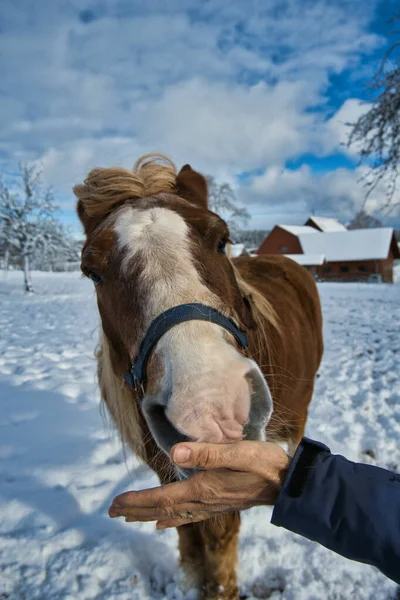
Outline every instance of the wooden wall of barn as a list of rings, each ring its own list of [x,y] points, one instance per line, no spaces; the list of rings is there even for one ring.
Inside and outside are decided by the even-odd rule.
[[[382,260],[356,261],[346,261],[326,263],[316,268],[316,272],[318,279],[328,281],[367,281],[371,274],[380,274],[384,283],[393,283],[393,257],[389,257],[388,259]]]
[[[258,249],[257,254],[302,254],[303,252],[298,237],[281,228],[277,225],[264,241]]]

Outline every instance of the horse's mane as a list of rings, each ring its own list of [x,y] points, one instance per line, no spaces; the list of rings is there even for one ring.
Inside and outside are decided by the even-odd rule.
[[[119,433],[123,446],[128,445],[137,457],[144,460],[145,456],[145,448],[143,442],[143,432],[140,423],[140,415],[137,401],[132,398],[132,393],[130,389],[124,382],[123,378],[116,374],[113,369],[110,354],[110,346],[106,336],[101,329],[100,340],[100,347],[96,352],[98,380],[100,389],[102,406],[106,405],[109,413]],[[102,410],[104,418],[106,416]]]
[[[260,360],[263,353],[269,353],[271,349],[271,341],[269,337],[269,331],[267,327],[267,323],[273,327],[280,334],[281,328],[278,317],[271,303],[257,288],[246,281],[242,276],[236,266],[231,263],[234,270],[236,280],[242,296],[248,298],[252,316],[256,324],[256,330],[257,348],[256,353],[253,357],[256,361]]]
[[[152,153],[142,156],[135,164],[132,171],[117,167],[92,169],[83,183],[74,187],[74,193],[83,203],[85,211],[88,216],[102,216],[111,212],[114,208],[128,199],[141,198],[164,192],[174,193],[176,189],[176,179],[177,173],[175,165],[168,157],[162,154]]]

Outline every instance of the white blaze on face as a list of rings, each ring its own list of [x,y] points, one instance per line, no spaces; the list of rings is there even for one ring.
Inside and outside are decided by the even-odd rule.
[[[151,293],[145,300],[146,316],[149,320],[148,325],[158,314],[178,304],[192,301],[209,303],[213,306],[219,305],[218,299],[202,282],[193,263],[189,247],[189,229],[183,218],[174,211],[159,207],[150,208],[146,210],[133,209],[125,206],[117,217],[114,228],[118,238],[119,245],[125,252],[121,269],[128,273],[130,264],[138,254],[144,263],[144,268],[140,276],[142,282],[146,284],[146,288],[151,288]]]
[[[242,427],[249,417],[251,389],[245,375],[249,370],[249,360],[241,355],[226,339],[226,335],[220,326],[203,321],[188,321],[173,328],[160,339],[154,351],[160,359],[164,369],[164,376],[154,387],[156,391],[151,398],[146,395],[143,405],[146,415],[146,408],[155,404],[163,406],[167,417],[178,430],[192,438],[207,441],[221,442],[242,438]],[[188,302],[197,302],[219,309],[222,303],[202,282],[196,269],[190,251],[189,228],[182,217],[172,210],[156,207],[143,210],[124,207],[116,218],[115,227],[119,245],[124,251],[122,268],[127,274],[131,263],[139,253],[143,268],[137,284],[145,283],[146,297],[142,299],[147,328],[156,316],[171,307]]]

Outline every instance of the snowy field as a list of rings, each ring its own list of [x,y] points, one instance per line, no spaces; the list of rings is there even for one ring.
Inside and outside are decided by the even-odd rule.
[[[0,275],[0,599],[23,600],[69,600],[108,599],[113,600],[184,599],[177,586],[177,536],[174,530],[155,532],[155,524],[131,524],[108,518],[107,509],[114,495],[128,489],[156,486],[156,477],[145,467],[130,458],[126,465],[118,440],[104,425],[99,411],[93,354],[96,343],[98,318],[91,284],[76,273],[60,274],[33,273],[36,294],[27,298],[22,292],[22,274]],[[325,354],[310,413],[306,434],[327,443],[332,450],[353,459],[400,470],[400,285],[320,284],[325,322]],[[241,533],[239,581],[243,598],[271,598],[275,600],[399,600],[400,590],[372,567],[352,563],[305,539],[269,525],[271,510],[260,508],[244,513]]]

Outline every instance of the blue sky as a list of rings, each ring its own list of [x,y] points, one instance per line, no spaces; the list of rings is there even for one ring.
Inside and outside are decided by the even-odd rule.
[[[252,214],[251,227],[269,228],[277,222],[302,223],[313,209],[318,214],[349,220],[363,201],[365,191],[359,181],[363,171],[357,165],[356,148],[350,151],[343,146],[347,133],[346,122],[355,120],[366,107],[361,102],[364,84],[373,73],[388,44],[388,20],[396,11],[395,1],[326,0],[149,0],[145,2],[122,0],[85,1],[3,0],[0,7],[0,128],[0,168],[11,173],[19,161],[39,161],[43,166],[46,183],[54,187],[65,223],[80,232],[74,209],[75,200],[70,189],[94,166],[131,166],[142,153],[157,151],[170,155],[178,166],[188,162],[201,171],[232,183],[241,202],[247,206]],[[377,212],[384,193],[381,187],[370,197],[368,209]],[[387,222],[400,223],[398,212]]]

